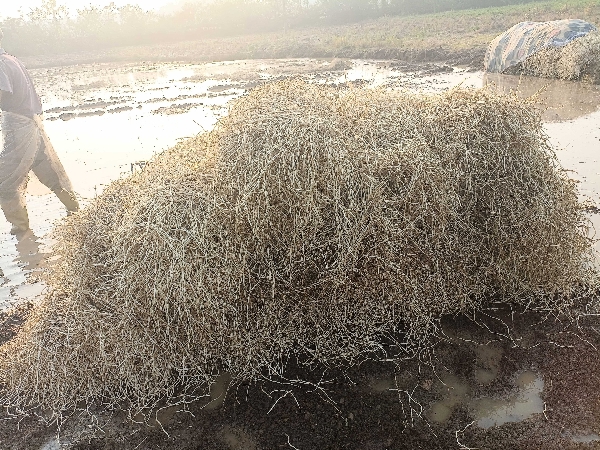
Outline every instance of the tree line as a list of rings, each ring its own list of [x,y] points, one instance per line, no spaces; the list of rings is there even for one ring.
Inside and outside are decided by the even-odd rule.
[[[71,12],[56,0],[43,0],[41,5],[26,12],[21,17],[6,19],[1,23],[5,37],[3,44],[6,50],[21,55],[47,54],[99,49],[108,47],[211,38],[312,26],[337,25],[387,15],[411,15],[532,2],[537,0],[215,0],[204,3],[185,3],[179,11],[171,14],[160,14],[132,5],[118,7],[113,3],[102,6],[90,6]]]

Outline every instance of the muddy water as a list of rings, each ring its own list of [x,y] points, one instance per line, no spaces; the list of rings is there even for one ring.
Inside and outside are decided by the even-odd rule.
[[[194,65],[171,63],[122,65],[102,64],[39,69],[31,71],[45,107],[46,129],[84,205],[101,192],[107,184],[136,170],[154,155],[172,146],[179,140],[212,128],[219,117],[226,113],[228,102],[260,83],[292,76],[300,76],[317,83],[350,83],[426,92],[442,91],[458,85],[478,87],[490,82],[503,92],[517,90],[521,96],[537,95],[546,108],[544,116],[547,131],[562,163],[580,183],[581,196],[600,202],[600,168],[597,163],[600,144],[600,88],[584,84],[502,76],[487,79],[479,72],[471,73],[445,66],[412,67],[389,62],[302,59],[295,60],[237,61]],[[22,301],[39,299],[43,294],[44,287],[39,278],[39,273],[47,263],[45,257],[52,243],[50,232],[65,215],[61,203],[33,176],[26,192],[33,234],[20,242],[8,233],[10,228],[4,218],[0,220],[0,310]],[[494,368],[480,375],[482,383],[494,377]],[[599,231],[598,215],[592,215]]]
[[[430,406],[427,412],[428,419],[434,422],[442,423],[447,421],[458,406],[462,405],[467,407],[478,426],[485,429],[511,422],[517,422],[525,420],[537,414],[543,414],[545,405],[541,397],[544,385],[543,379],[536,372],[526,371],[516,375],[513,393],[502,398],[492,397],[473,397],[468,382],[452,374],[445,374],[435,385],[437,393],[443,398]]]
[[[527,419],[537,414],[543,414],[545,405],[541,397],[544,386],[544,381],[539,375],[533,372],[527,371],[518,375],[515,382],[516,392],[507,398],[481,398],[474,400],[471,404],[474,411],[478,426],[482,428],[488,428],[501,425],[510,422],[519,422]]]

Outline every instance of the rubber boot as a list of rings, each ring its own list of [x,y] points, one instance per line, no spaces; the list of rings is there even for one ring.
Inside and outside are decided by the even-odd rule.
[[[73,213],[79,211],[79,204],[74,194],[66,190],[62,189],[54,192],[66,208],[69,213]]]
[[[0,204],[7,221],[12,224],[11,234],[18,234],[23,233],[29,230],[29,220],[24,198],[21,194],[17,194],[11,197],[0,197]]]

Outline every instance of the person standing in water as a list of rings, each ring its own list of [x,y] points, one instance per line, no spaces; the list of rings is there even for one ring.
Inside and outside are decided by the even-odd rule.
[[[42,119],[42,105],[30,75],[22,63],[16,58],[6,53],[2,47],[3,32],[0,28],[0,103],[3,146],[0,155],[0,206],[7,220],[12,226],[11,233],[18,236],[30,230],[24,195],[31,170],[40,181],[54,192],[70,213],[78,211],[79,206],[70,181],[44,130]]]

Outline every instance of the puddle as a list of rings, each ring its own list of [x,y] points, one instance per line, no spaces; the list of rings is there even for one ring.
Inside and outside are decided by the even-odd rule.
[[[42,295],[46,286],[36,276],[47,266],[46,259],[45,246],[41,244],[40,239],[35,234],[31,233],[18,238],[8,235],[2,244],[2,252],[0,256],[0,311],[20,302],[38,300]],[[11,299],[11,301],[2,303],[1,299]]]
[[[515,392],[506,398],[486,397],[473,398],[467,381],[451,374],[445,375],[435,383],[435,391],[441,395],[442,399],[432,404],[427,412],[427,418],[433,422],[444,423],[448,421],[457,407],[464,406],[470,411],[478,426],[485,429],[511,422],[520,422],[544,411],[544,403],[540,396],[544,387],[543,380],[534,372],[527,371],[520,374],[515,381]]]
[[[511,422],[519,422],[528,419],[534,415],[543,413],[544,409],[544,402],[540,396],[544,387],[544,383],[537,373],[527,371],[519,375],[515,384],[518,389],[516,394],[507,399],[483,398],[474,400],[471,405],[478,426],[485,429]]]
[[[441,423],[448,421],[452,413],[456,407],[468,401],[470,391],[467,383],[453,375],[447,373],[441,380],[436,383],[436,391],[445,396],[442,400],[433,404],[426,415],[431,421]]]
[[[60,441],[56,438],[53,438],[42,446],[39,450],[59,450],[61,449],[61,445]]]
[[[540,104],[545,110],[543,117],[545,122],[569,121],[592,113],[600,109],[600,90],[599,86],[586,83],[577,83],[559,80],[551,80],[533,77],[510,76],[497,74],[485,74],[482,82],[494,85],[499,92],[507,94],[511,92],[517,92],[519,96],[525,98],[536,95]]]
[[[571,437],[571,441],[575,443],[580,443],[589,444],[600,441],[600,437],[599,435],[595,433],[590,433],[592,434],[580,435],[574,435]]]
[[[527,96],[544,89],[539,98],[549,107],[544,118],[551,142],[559,148],[559,160],[580,183],[582,197],[600,201],[600,179],[596,153],[600,140],[600,86],[502,75],[484,79],[482,72],[468,73],[459,69],[432,65],[424,67],[386,61],[294,59],[290,60],[246,60],[200,64],[177,63],[103,64],[86,64],[31,70],[46,111],[45,127],[83,205],[99,194],[111,181],[137,170],[135,165],[172,146],[180,140],[211,129],[219,118],[227,113],[227,104],[261,82],[298,75],[314,82],[336,84],[350,82],[361,85],[426,92],[441,91],[459,85],[477,87],[491,81],[503,92],[518,88],[520,95]],[[38,267],[28,262],[34,255],[10,236],[8,222],[0,220],[0,308],[5,308],[20,301],[25,296],[38,296],[42,287],[15,289],[30,283],[37,283],[35,275]],[[41,250],[50,246],[49,231],[66,215],[61,203],[33,176],[26,192],[31,225]],[[487,384],[495,375],[494,368],[482,367],[477,376],[480,383]],[[591,218],[600,230],[600,215],[594,214]]]
[[[564,167],[570,171],[569,176],[579,182],[578,187],[582,200],[591,200],[600,208],[600,151],[600,110],[578,119],[564,122],[546,124],[546,130],[552,142],[558,149],[558,157]],[[592,214],[591,219],[597,234],[596,239],[600,237],[600,214]],[[596,244],[596,249],[600,250],[600,245]]]

